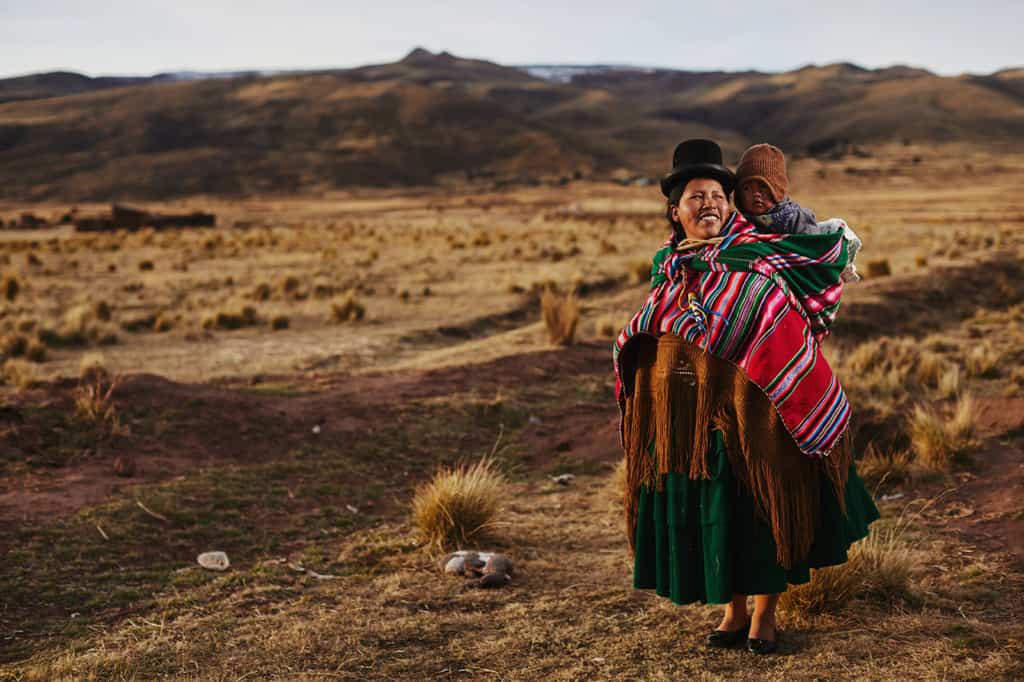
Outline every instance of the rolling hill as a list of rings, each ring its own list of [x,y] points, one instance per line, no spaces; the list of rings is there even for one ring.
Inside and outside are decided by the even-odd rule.
[[[733,160],[748,142],[769,140],[794,153],[825,154],[850,144],[869,146],[907,140],[940,144],[952,142],[1007,149],[1024,148],[1024,72],[1017,68],[983,76],[943,77],[903,66],[872,71],[848,64],[807,67],[787,73],[688,72],[658,69],[582,68],[543,78],[544,70],[513,67],[417,49],[398,62],[343,70],[208,78],[92,79],[67,72],[0,80],[0,197],[19,200],[154,199],[202,193],[241,195],[269,192],[314,192],[344,187],[412,186],[479,179],[503,182],[549,181],[575,174],[607,174],[620,169],[643,175],[658,175],[675,141],[700,134],[717,138]]]

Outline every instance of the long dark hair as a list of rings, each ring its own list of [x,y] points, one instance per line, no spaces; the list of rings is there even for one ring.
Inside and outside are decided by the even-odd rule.
[[[681,223],[674,219],[672,215],[672,210],[674,206],[678,205],[687,183],[684,182],[677,185],[672,189],[666,202],[665,217],[674,233],[679,234],[683,229]]]

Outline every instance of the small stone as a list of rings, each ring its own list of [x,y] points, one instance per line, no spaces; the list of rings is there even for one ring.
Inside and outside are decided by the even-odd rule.
[[[197,560],[198,564],[205,569],[219,571],[224,571],[228,569],[230,565],[229,559],[225,552],[219,551],[203,552],[197,556]]]

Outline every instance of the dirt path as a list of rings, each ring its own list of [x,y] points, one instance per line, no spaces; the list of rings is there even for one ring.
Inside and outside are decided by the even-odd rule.
[[[958,534],[967,542],[994,556],[1006,558],[1014,569],[1024,572],[1024,446],[1024,398],[1000,399],[991,398],[979,401],[979,433],[986,438],[985,446],[974,454],[975,470],[961,475],[962,482],[938,506],[935,516],[946,521],[949,530]]]

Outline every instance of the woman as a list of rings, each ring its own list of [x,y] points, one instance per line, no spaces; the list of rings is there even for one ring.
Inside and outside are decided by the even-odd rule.
[[[809,581],[809,569],[844,563],[851,543],[865,536],[878,512],[854,469],[848,435],[849,407],[845,394],[818,349],[838,308],[846,251],[842,235],[762,235],[728,205],[735,177],[723,164],[720,147],[710,140],[687,140],[676,147],[672,170],[661,181],[673,234],[655,256],[649,299],[618,337],[614,354],[628,475],[626,511],[629,536],[634,552],[634,584],[683,604],[697,601],[727,604],[721,624],[706,638],[710,646],[731,646],[746,641],[749,651],[763,655],[776,650],[775,606],[785,586]],[[748,614],[747,595],[754,595],[754,613]]]

